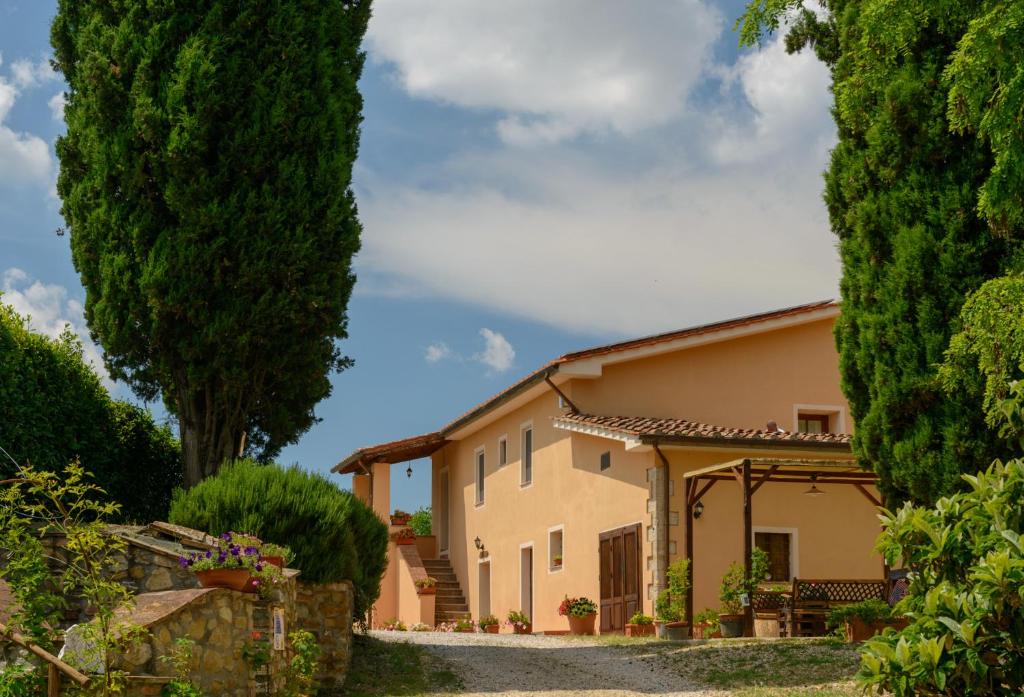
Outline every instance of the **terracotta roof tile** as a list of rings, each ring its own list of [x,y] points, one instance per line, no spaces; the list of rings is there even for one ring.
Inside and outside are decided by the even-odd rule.
[[[642,439],[666,439],[714,441],[768,442],[772,443],[801,445],[810,444],[836,447],[849,446],[851,435],[824,433],[820,434],[796,433],[781,431],[772,432],[754,429],[746,429],[718,426],[682,419],[620,416],[601,416],[586,414],[567,414],[553,418],[556,424],[589,426],[599,428]]]

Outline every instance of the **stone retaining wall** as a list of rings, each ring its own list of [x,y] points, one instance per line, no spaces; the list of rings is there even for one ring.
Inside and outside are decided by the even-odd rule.
[[[350,581],[326,584],[297,584],[295,614],[297,626],[314,634],[317,638],[322,652],[318,678],[325,688],[334,684],[340,685],[347,674],[351,657],[354,588]]]

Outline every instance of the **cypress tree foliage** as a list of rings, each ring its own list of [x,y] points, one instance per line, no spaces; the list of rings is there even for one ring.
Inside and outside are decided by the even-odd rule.
[[[810,47],[831,68],[838,139],[825,180],[825,199],[842,260],[842,314],[836,326],[843,386],[856,423],[854,450],[863,462],[879,473],[886,498],[931,502],[960,485],[960,472],[975,472],[1005,453],[1005,444],[985,423],[983,403],[984,380],[974,366],[959,377],[959,390],[945,391],[937,373],[952,336],[960,327],[959,312],[968,294],[988,280],[1020,266],[1020,243],[1011,238],[1020,218],[1006,214],[1005,197],[996,205],[983,192],[1005,193],[1005,177],[998,178],[997,137],[976,132],[986,99],[999,79],[1010,81],[1009,58],[1002,78],[985,79],[970,70],[973,86],[957,76],[954,68],[978,19],[996,4],[943,1],[828,0],[824,16],[803,8],[802,0],[754,0],[740,20],[741,44],[754,45],[768,32],[789,21],[786,48],[791,52]],[[1016,105],[1022,94],[1020,85],[1011,85]],[[973,101],[955,97],[963,89],[969,90]]]
[[[67,132],[56,144],[61,167],[57,186],[71,239],[73,259],[86,291],[86,319],[104,350],[109,371],[147,399],[160,395],[179,420],[187,485],[194,485],[244,448],[267,459],[315,424],[314,405],[330,394],[329,374],[350,365],[336,347],[347,331],[347,303],[355,280],[349,265],[359,246],[360,227],[350,181],[358,145],[362,103],[357,84],[365,59],[360,47],[370,12],[369,0],[207,0],[187,4],[144,0],[60,0],[51,31],[56,65],[69,83],[65,113]]]
[[[302,571],[301,579],[315,583],[352,580],[355,590],[355,615],[360,618],[379,596],[381,579],[387,566],[388,528],[371,509],[349,492],[342,490],[323,476],[298,469],[241,460],[224,464],[217,475],[188,490],[176,490],[170,509],[170,521],[217,535],[231,531],[255,534],[264,541],[289,546],[296,556],[292,565]]]

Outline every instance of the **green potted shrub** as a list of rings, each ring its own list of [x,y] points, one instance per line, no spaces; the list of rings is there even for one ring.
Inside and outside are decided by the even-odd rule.
[[[512,627],[514,633],[524,635],[532,633],[532,626],[530,618],[526,614],[519,610],[509,610],[507,617],[506,626]]]
[[[459,633],[475,633],[475,625],[471,619],[459,619],[454,624],[453,631]]]
[[[655,628],[653,623],[654,621],[652,617],[641,612],[636,612],[625,626],[625,635],[631,637],[640,637],[653,636]]]
[[[758,583],[768,574],[768,558],[766,553],[759,549],[754,549],[752,555],[752,570],[751,577],[747,579],[744,567],[737,563],[732,563],[723,577],[720,589],[720,599],[723,611],[719,618],[722,636],[726,638],[735,638],[743,635],[745,617],[744,613],[745,607],[749,605]]]
[[[595,622],[597,614],[597,606],[591,599],[584,597],[572,598],[566,597],[559,606],[559,615],[567,617],[571,635],[593,635],[595,631]]]
[[[905,618],[894,615],[891,607],[884,601],[877,599],[870,599],[864,601],[842,605],[832,609],[827,618],[827,626],[831,629],[844,628],[847,643],[862,642],[880,633],[887,627],[900,629],[906,626]]]
[[[719,618],[719,611],[711,608],[707,608],[695,615],[693,633],[695,639],[707,639],[721,637]]]
[[[288,547],[271,543],[264,543],[260,548],[260,553],[262,560],[279,568],[283,568],[293,560],[294,556],[292,552]]]
[[[414,583],[417,589],[417,593],[420,595],[431,595],[436,594],[437,579],[431,577],[427,577],[422,579],[417,579]]]
[[[495,634],[499,633],[500,625],[498,618],[493,615],[487,615],[479,620],[479,627],[483,632]]]
[[[689,625],[685,620],[687,605],[687,592],[690,586],[688,559],[680,559],[669,565],[666,574],[668,586],[660,592],[655,600],[656,630],[659,638],[671,640],[683,640],[689,637]]]
[[[404,622],[396,618],[392,618],[391,620],[384,622],[381,628],[386,631],[407,631],[407,627]]]

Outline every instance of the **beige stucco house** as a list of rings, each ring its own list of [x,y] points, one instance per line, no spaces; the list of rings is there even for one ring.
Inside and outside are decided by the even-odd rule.
[[[533,618],[534,631],[564,631],[567,622],[556,613],[562,597],[585,595],[600,603],[600,631],[618,631],[637,608],[653,615],[653,598],[664,583],[667,564],[688,553],[693,563],[692,610],[718,606],[718,583],[730,562],[742,562],[754,544],[770,553],[772,581],[809,578],[883,579],[883,560],[872,550],[879,530],[873,476],[857,468],[850,451],[851,419],[840,385],[833,327],[840,307],[827,301],[720,322],[563,355],[433,433],[357,450],[334,469],[355,475],[354,489],[386,516],[390,464],[431,457],[434,540],[420,540],[415,548],[392,549],[392,564],[375,612],[375,622],[394,616],[431,623],[464,611],[476,618],[520,608]],[[412,581],[426,572],[445,581],[435,599],[417,598]]]

